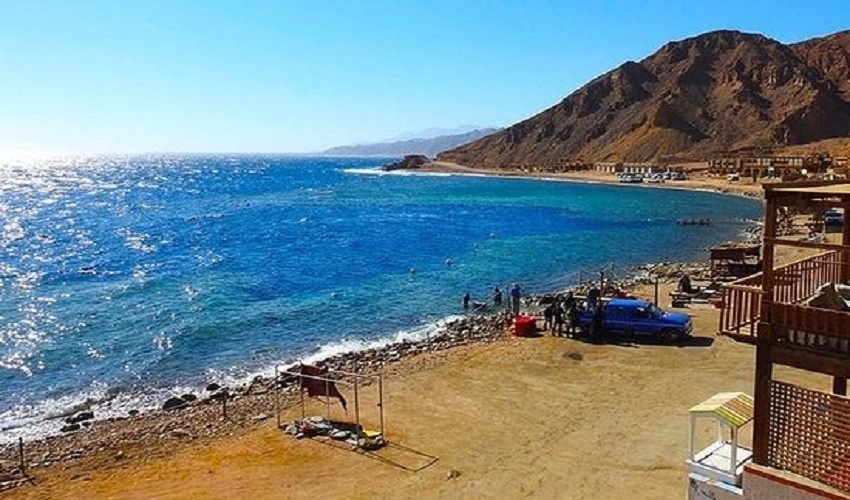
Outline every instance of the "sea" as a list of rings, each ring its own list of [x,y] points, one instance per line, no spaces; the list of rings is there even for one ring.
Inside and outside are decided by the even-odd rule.
[[[534,179],[381,171],[380,166],[396,158],[340,158],[242,154],[43,157],[0,161],[0,443],[57,433],[64,416],[92,409],[99,419],[158,408],[168,396],[190,392],[201,394],[208,383],[236,384],[298,361],[311,362],[334,354],[435,334],[446,321],[463,314],[460,297],[469,290],[474,301],[487,301],[493,289],[518,283],[527,294],[564,289],[605,269],[610,277],[622,277],[636,266],[652,262],[705,260],[711,245],[738,238],[762,212],[758,200],[718,193]],[[711,226],[678,226],[677,219],[710,218]]]

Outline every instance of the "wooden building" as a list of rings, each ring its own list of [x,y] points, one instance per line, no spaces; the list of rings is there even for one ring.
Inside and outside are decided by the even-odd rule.
[[[729,158],[716,158],[708,160],[708,167],[709,173],[721,175],[737,174],[743,178],[763,178],[768,177],[783,178],[798,177],[810,174],[824,174],[833,165],[833,159],[827,155],[815,155],[813,156],[772,156]]]
[[[709,249],[710,275],[711,279],[740,278],[752,275],[762,270],[761,251],[761,246],[757,244],[744,245],[742,244],[734,245],[719,245]]]
[[[837,297],[836,284],[847,284],[850,279],[850,224],[844,224],[840,243],[816,243],[780,237],[777,229],[781,213],[785,210],[817,211],[829,207],[840,207],[850,214],[850,183],[820,182],[765,184],[765,221],[762,253],[763,272],[737,281],[725,286],[719,333],[756,346],[756,368],[754,390],[753,463],[764,471],[781,471],[785,480],[801,484],[809,481],[850,495],[850,401],[847,397],[847,380],[850,376],[850,302]],[[778,378],[774,369],[777,364],[824,374],[832,378],[832,394],[788,383]],[[809,249],[814,255],[789,264],[774,267],[776,249],[782,246]],[[819,300],[832,292],[833,302]]]

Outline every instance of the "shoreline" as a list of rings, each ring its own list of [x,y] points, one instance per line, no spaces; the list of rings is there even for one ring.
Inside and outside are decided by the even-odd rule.
[[[183,450],[204,446],[235,436],[243,436],[256,432],[274,418],[276,393],[292,399],[296,391],[294,386],[276,387],[272,380],[258,375],[250,383],[229,388],[224,397],[221,388],[205,391],[201,397],[187,401],[175,410],[157,409],[153,411],[103,419],[86,419],[79,421],[77,430],[27,442],[25,446],[28,471],[35,476],[63,474],[65,470],[96,470],[127,466],[137,460],[145,461],[173,456]],[[339,353],[314,364],[346,371],[365,366],[383,371],[387,377],[396,377],[410,370],[422,370],[441,362],[447,354],[475,350],[490,344],[516,341],[510,334],[510,329],[498,315],[472,315],[450,323],[436,335],[420,341],[390,342],[379,348]],[[21,477],[17,466],[17,445],[0,445],[0,492],[4,482],[14,489]],[[593,176],[545,174],[536,175],[492,173],[499,176],[615,184],[611,179],[606,182]],[[491,175],[486,172],[457,166],[458,170],[449,170],[444,172],[478,175]],[[677,182],[676,186],[652,185],[640,186],[691,190],[702,189]],[[641,266],[680,266],[689,264],[659,263]],[[227,407],[226,417],[222,410],[225,402]]]
[[[35,475],[60,466],[64,469],[70,465],[87,467],[86,462],[95,461],[103,468],[103,460],[119,465],[137,454],[150,458],[164,456],[178,449],[252,431],[275,417],[276,398],[280,398],[286,407],[294,404],[297,387],[292,382],[276,383],[273,377],[256,375],[250,382],[228,386],[211,383],[200,394],[188,393],[171,398],[155,409],[144,411],[130,408],[126,415],[97,418],[91,409],[56,418],[67,423],[63,431],[23,441],[27,471]],[[387,378],[397,374],[403,364],[427,365],[442,357],[443,353],[465,347],[473,349],[491,343],[512,340],[512,324],[507,320],[507,307],[503,306],[497,309],[451,317],[440,324],[434,334],[417,340],[388,341],[379,346],[336,353],[309,363],[332,371],[373,373],[382,372]],[[627,277],[606,280],[606,285],[623,290],[634,290],[647,284],[646,272],[658,272],[661,280],[668,288],[675,280],[674,276],[684,270],[697,276],[708,269],[704,263],[686,262],[657,262],[633,267]],[[0,491],[4,491],[4,484],[17,482],[22,478],[18,465],[18,442],[0,444]],[[566,289],[556,290],[525,296],[522,314],[539,317],[540,300],[572,290],[581,293],[583,283]]]
[[[418,171],[431,173],[454,174],[465,174],[482,176],[501,177],[540,180],[565,181],[604,184],[626,187],[637,187],[659,189],[676,189],[688,191],[694,191],[715,192],[721,194],[739,195],[747,197],[762,199],[763,185],[738,182],[732,183],[720,178],[701,176],[681,181],[668,181],[664,183],[620,183],[613,174],[586,171],[561,173],[557,172],[526,172],[511,170],[476,168],[449,162],[434,161],[416,169],[410,169],[401,171],[414,173]]]
[[[129,406],[106,410],[95,405],[91,409],[83,404],[75,405],[78,410],[55,416],[38,424],[54,428],[45,432],[21,433],[25,442],[35,442],[62,439],[77,431],[82,430],[99,422],[112,422],[140,416],[147,416],[166,411],[163,406],[169,394],[178,397],[186,396],[193,401],[197,398],[203,401],[209,396],[204,389],[204,384],[224,385],[224,382],[210,382],[195,386],[189,386],[176,381],[172,386],[181,390],[163,390],[161,399],[153,405],[141,406]],[[559,174],[542,173],[532,174],[521,172],[503,172],[492,170],[481,170],[449,163],[437,162],[419,169],[398,171],[415,175],[419,171],[430,173],[513,178],[549,181],[615,185],[623,187],[656,188],[714,192],[699,186],[692,186],[683,181],[675,185],[653,184],[621,184],[610,178],[602,180],[603,175]],[[318,347],[316,351],[299,358],[309,363],[336,363],[338,358],[365,352],[379,351],[400,344],[421,342],[416,332],[421,329],[435,331],[437,337],[446,332],[455,317],[464,315],[460,313],[447,316],[428,325],[421,325],[399,332],[390,333],[383,337],[363,341],[365,346],[343,351],[333,352],[319,358],[323,349],[335,346],[339,341],[331,341]],[[269,377],[274,370],[275,364],[252,370],[230,384],[237,392]],[[640,268],[647,267],[680,266],[684,264],[657,261],[632,266],[625,280],[634,278]],[[3,449],[17,445],[17,437],[13,435],[10,439],[0,443],[0,466],[6,453]],[[79,414],[95,413],[95,417],[77,421]],[[559,290],[546,290],[535,293],[539,296],[560,292]],[[398,341],[394,339],[408,334],[414,339]],[[292,361],[275,366],[293,366],[299,361]],[[4,429],[13,434],[22,427]],[[736,241],[744,241],[747,235],[741,234]],[[105,416],[97,416],[98,411]],[[63,422],[74,427],[67,427]]]

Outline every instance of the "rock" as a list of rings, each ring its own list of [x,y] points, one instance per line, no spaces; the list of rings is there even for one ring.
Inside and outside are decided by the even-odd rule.
[[[179,397],[175,396],[170,398],[165,401],[162,407],[163,410],[171,410],[183,408],[187,405],[186,401]]]
[[[271,417],[266,413],[262,413],[251,417],[251,421],[254,422],[258,422],[263,421]]]
[[[448,480],[460,477],[461,473],[461,472],[455,469],[451,469],[447,474],[446,476],[446,480]]]
[[[64,433],[77,431],[81,429],[81,425],[78,423],[74,423],[72,424],[68,424],[64,426],[59,430]]]
[[[427,156],[414,154],[415,155],[407,155],[401,160],[397,162],[388,164],[381,168],[385,171],[389,171],[403,169],[417,169],[430,162],[429,158]]]
[[[221,387],[219,384],[215,383],[211,383],[206,386],[206,391],[210,392],[214,392],[219,390]]]
[[[179,396],[186,402],[193,402],[197,400],[198,399],[196,395],[189,393]]]
[[[136,416],[140,414],[139,410],[135,409],[131,409],[128,413],[129,416]]]
[[[125,456],[124,452],[119,450],[115,455],[114,457],[116,460],[120,460],[124,458],[125,458]]]
[[[172,437],[179,438],[193,438],[193,436],[188,430],[182,429],[176,429],[172,431],[171,430],[170,434]]]
[[[84,411],[76,414],[65,419],[65,423],[72,424],[79,423],[84,421],[89,420],[94,418],[94,413],[91,411]]]

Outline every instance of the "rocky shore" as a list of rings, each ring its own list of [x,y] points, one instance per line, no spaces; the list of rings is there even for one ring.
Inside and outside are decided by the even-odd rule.
[[[102,464],[115,463],[140,457],[162,456],[177,451],[185,444],[246,432],[270,419],[276,419],[278,404],[282,409],[296,403],[298,390],[296,377],[280,377],[277,381],[257,376],[251,383],[240,387],[224,387],[210,383],[201,394],[186,394],[170,398],[163,403],[162,410],[146,413],[131,410],[127,416],[97,420],[95,412],[82,412],[66,418],[62,434],[24,443],[21,449],[17,443],[0,448],[0,490],[14,487],[27,480],[27,475],[37,476],[39,468],[66,467],[72,462],[97,459]],[[485,314],[474,314],[449,323],[439,334],[417,341],[404,341],[373,349],[344,353],[315,363],[330,370],[362,373],[377,372],[392,374],[396,365],[403,359],[417,357],[426,363],[441,351],[473,343],[501,341],[510,337],[510,318],[502,310]],[[696,280],[707,276],[707,266],[703,263],[658,263],[637,267],[630,278],[605,281],[606,290],[628,290],[637,285],[653,282],[657,278],[666,282],[675,281],[684,271]],[[526,311],[535,315],[544,303],[556,293],[526,298]],[[593,284],[588,283],[572,289],[580,296]]]
[[[271,378],[257,377],[250,383],[241,387],[222,387],[216,384],[209,384],[202,395],[187,394],[170,398],[164,402],[161,411],[142,413],[131,410],[126,417],[96,420],[95,412],[82,412],[66,418],[63,434],[23,443],[23,465],[18,444],[4,445],[0,451],[0,490],[15,486],[26,479],[24,473],[35,475],[40,468],[61,466],[96,456],[110,456],[115,461],[132,459],[140,449],[145,449],[145,456],[164,454],[175,451],[184,443],[243,432],[269,419],[276,418],[276,408],[289,406],[295,402],[298,389],[296,377],[282,377],[277,382]],[[415,342],[403,341],[379,348],[341,354],[315,363],[332,371],[367,372],[385,371],[404,358],[430,354],[470,343],[495,341],[507,331],[508,324],[502,314],[468,316],[447,324],[445,330],[434,336]]]

